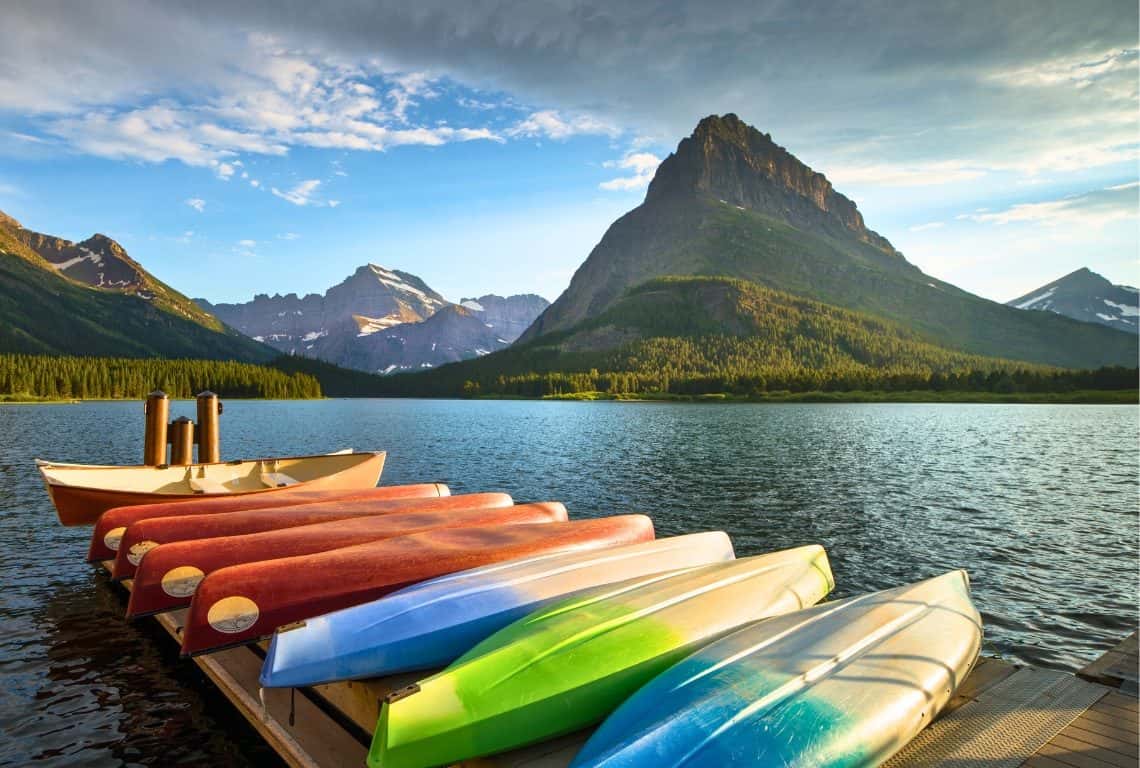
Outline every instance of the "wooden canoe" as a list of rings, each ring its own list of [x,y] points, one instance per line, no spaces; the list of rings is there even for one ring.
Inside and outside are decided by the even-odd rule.
[[[384,465],[386,452],[363,452],[359,453],[273,458],[181,466],[100,466],[39,464],[38,468],[62,524],[68,526],[93,524],[106,510],[116,507],[163,502],[191,501],[221,497],[274,494],[297,488],[349,490],[376,486]]]
[[[272,508],[280,508],[335,501],[367,500],[424,499],[450,496],[450,489],[444,484],[427,483],[421,484],[376,487],[353,490],[314,490],[303,488],[297,490],[285,489],[275,494],[244,494],[226,497],[200,498],[191,503],[170,502],[113,508],[103,513],[95,524],[87,558],[88,562],[101,562],[115,557],[126,529],[134,523],[145,519],[207,515]]]
[[[654,539],[653,523],[645,515],[626,515],[597,519],[541,525],[490,526],[432,531],[316,554],[234,566],[215,571],[200,582],[186,617],[183,633],[182,654],[195,654],[252,641],[269,635],[281,626],[379,598],[402,587],[449,573],[539,553],[605,548]]]
[[[150,518],[137,521],[126,527],[116,552],[113,574],[114,579],[133,578],[136,569],[145,554],[162,544],[244,535],[331,522],[344,519],[416,512],[448,513],[461,510],[511,507],[514,502],[510,495],[502,493],[481,493],[435,498],[390,499],[386,500],[363,499],[305,504],[281,508],[269,508],[212,514]]]
[[[206,575],[226,567],[316,553],[433,530],[494,525],[516,525],[567,522],[566,508],[560,503],[552,502],[492,508],[455,509],[443,511],[422,511],[354,518],[244,535],[183,541],[160,545],[145,554],[135,573],[126,616],[131,617],[187,606],[197,586]]]

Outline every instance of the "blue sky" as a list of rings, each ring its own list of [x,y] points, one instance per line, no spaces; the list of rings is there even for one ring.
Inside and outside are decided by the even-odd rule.
[[[733,111],[791,150],[859,204],[866,221],[925,271],[989,298],[1004,301],[1085,265],[1118,282],[1139,284],[1137,200],[1137,11],[1134,3],[1070,4],[918,6],[874,1],[804,8],[795,3],[623,3],[617,8],[572,0],[556,3],[314,3],[202,2],[191,11],[138,0],[114,0],[85,7],[47,0],[8,5],[6,26],[19,32],[0,61],[0,207],[31,228],[79,240],[98,230],[117,239],[148,269],[183,292],[215,301],[246,300],[256,293],[323,291],[368,261],[416,273],[447,297],[534,292],[553,300],[612,221],[640,202],[656,164],[707,114]]]

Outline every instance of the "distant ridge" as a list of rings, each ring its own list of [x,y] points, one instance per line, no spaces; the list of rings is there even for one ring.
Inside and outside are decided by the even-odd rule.
[[[1046,311],[1062,315],[1085,322],[1096,323],[1135,334],[1140,332],[1140,292],[1137,288],[1125,285],[1115,285],[1102,276],[1086,268],[1081,268],[1055,281],[1008,302],[1007,305],[1018,309]]]
[[[423,369],[480,356],[507,347],[549,303],[534,295],[506,297],[487,295],[454,305],[414,274],[369,263],[356,269],[348,278],[321,294],[311,293],[304,296],[258,294],[250,302],[215,304],[196,298],[199,305],[238,330],[285,353],[317,359],[353,369],[382,374]]]

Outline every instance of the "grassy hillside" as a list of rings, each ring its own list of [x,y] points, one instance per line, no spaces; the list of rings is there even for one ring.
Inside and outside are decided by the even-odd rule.
[[[988,391],[1042,391],[1098,385],[1077,382],[1077,375],[1040,365],[964,353],[933,345],[921,334],[884,319],[781,292],[739,279],[716,277],[670,277],[653,280],[631,290],[606,311],[566,332],[551,334],[485,357],[445,366],[428,373],[393,376],[383,388],[389,394],[491,394],[537,396],[591,391],[699,394],[708,392],[755,393],[780,390],[977,389]],[[1112,388],[1135,388],[1135,377],[1117,373]]]
[[[0,352],[105,356],[231,359],[257,362],[271,360],[277,352],[229,329],[213,330],[192,319],[156,307],[149,301],[140,297],[97,290],[79,285],[54,274],[50,268],[41,268],[25,255],[15,255],[5,250],[11,244],[0,241]]]
[[[928,343],[973,354],[1031,361],[1042,364],[1078,368],[1134,364],[1137,355],[1135,336],[1049,313],[1028,313],[978,297],[926,275],[901,258],[886,258],[882,251],[866,243],[798,229],[773,218],[707,198],[687,199],[668,215],[641,207],[617,222],[580,270],[565,295],[536,324],[539,330],[559,329],[559,303],[572,310],[577,295],[592,296],[590,305],[573,310],[587,319],[607,310],[624,290],[661,275],[724,275],[748,280],[767,287],[891,320],[910,329]],[[575,284],[610,286],[591,295],[587,286],[576,290]],[[537,334],[531,333],[524,340],[533,340]]]

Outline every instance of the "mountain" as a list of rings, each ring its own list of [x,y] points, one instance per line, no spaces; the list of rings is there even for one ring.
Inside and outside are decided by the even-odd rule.
[[[524,345],[551,333],[569,331],[606,311],[632,288],[648,280],[669,275],[727,276],[747,280],[768,288],[886,319],[914,332],[927,343],[972,354],[1069,367],[1134,364],[1135,340],[1124,334],[1049,313],[1026,313],[979,297],[927,275],[906,260],[884,237],[867,228],[854,202],[834,190],[830,182],[760,132],[731,115],[706,117],[659,167],[642,204],[614,222],[573,277],[569,287],[518,340]]]
[[[233,331],[189,299],[152,276],[115,241],[101,234],[78,243],[26,229],[12,217],[0,212],[0,352],[145,357],[184,357],[262,361],[274,358],[274,351]]]
[[[1102,276],[1086,268],[1081,268],[1055,281],[1008,302],[1007,305],[1018,309],[1047,311],[1090,323],[1096,323],[1135,334],[1140,332],[1140,291],[1135,287],[1113,284]]]
[[[371,264],[358,268],[352,275],[323,294],[258,296],[246,303],[212,304],[202,298],[196,300],[201,307],[246,334],[287,353],[309,357],[359,370],[384,373],[427,368],[482,355],[506,347],[549,305],[543,298],[531,295],[504,297],[489,295],[452,305],[416,275]]]
[[[514,342],[550,304],[545,298],[534,294],[523,294],[507,297],[502,297],[495,295],[486,295],[476,298],[462,298],[459,304],[476,313],[489,328],[493,328],[498,336],[508,342]]]

